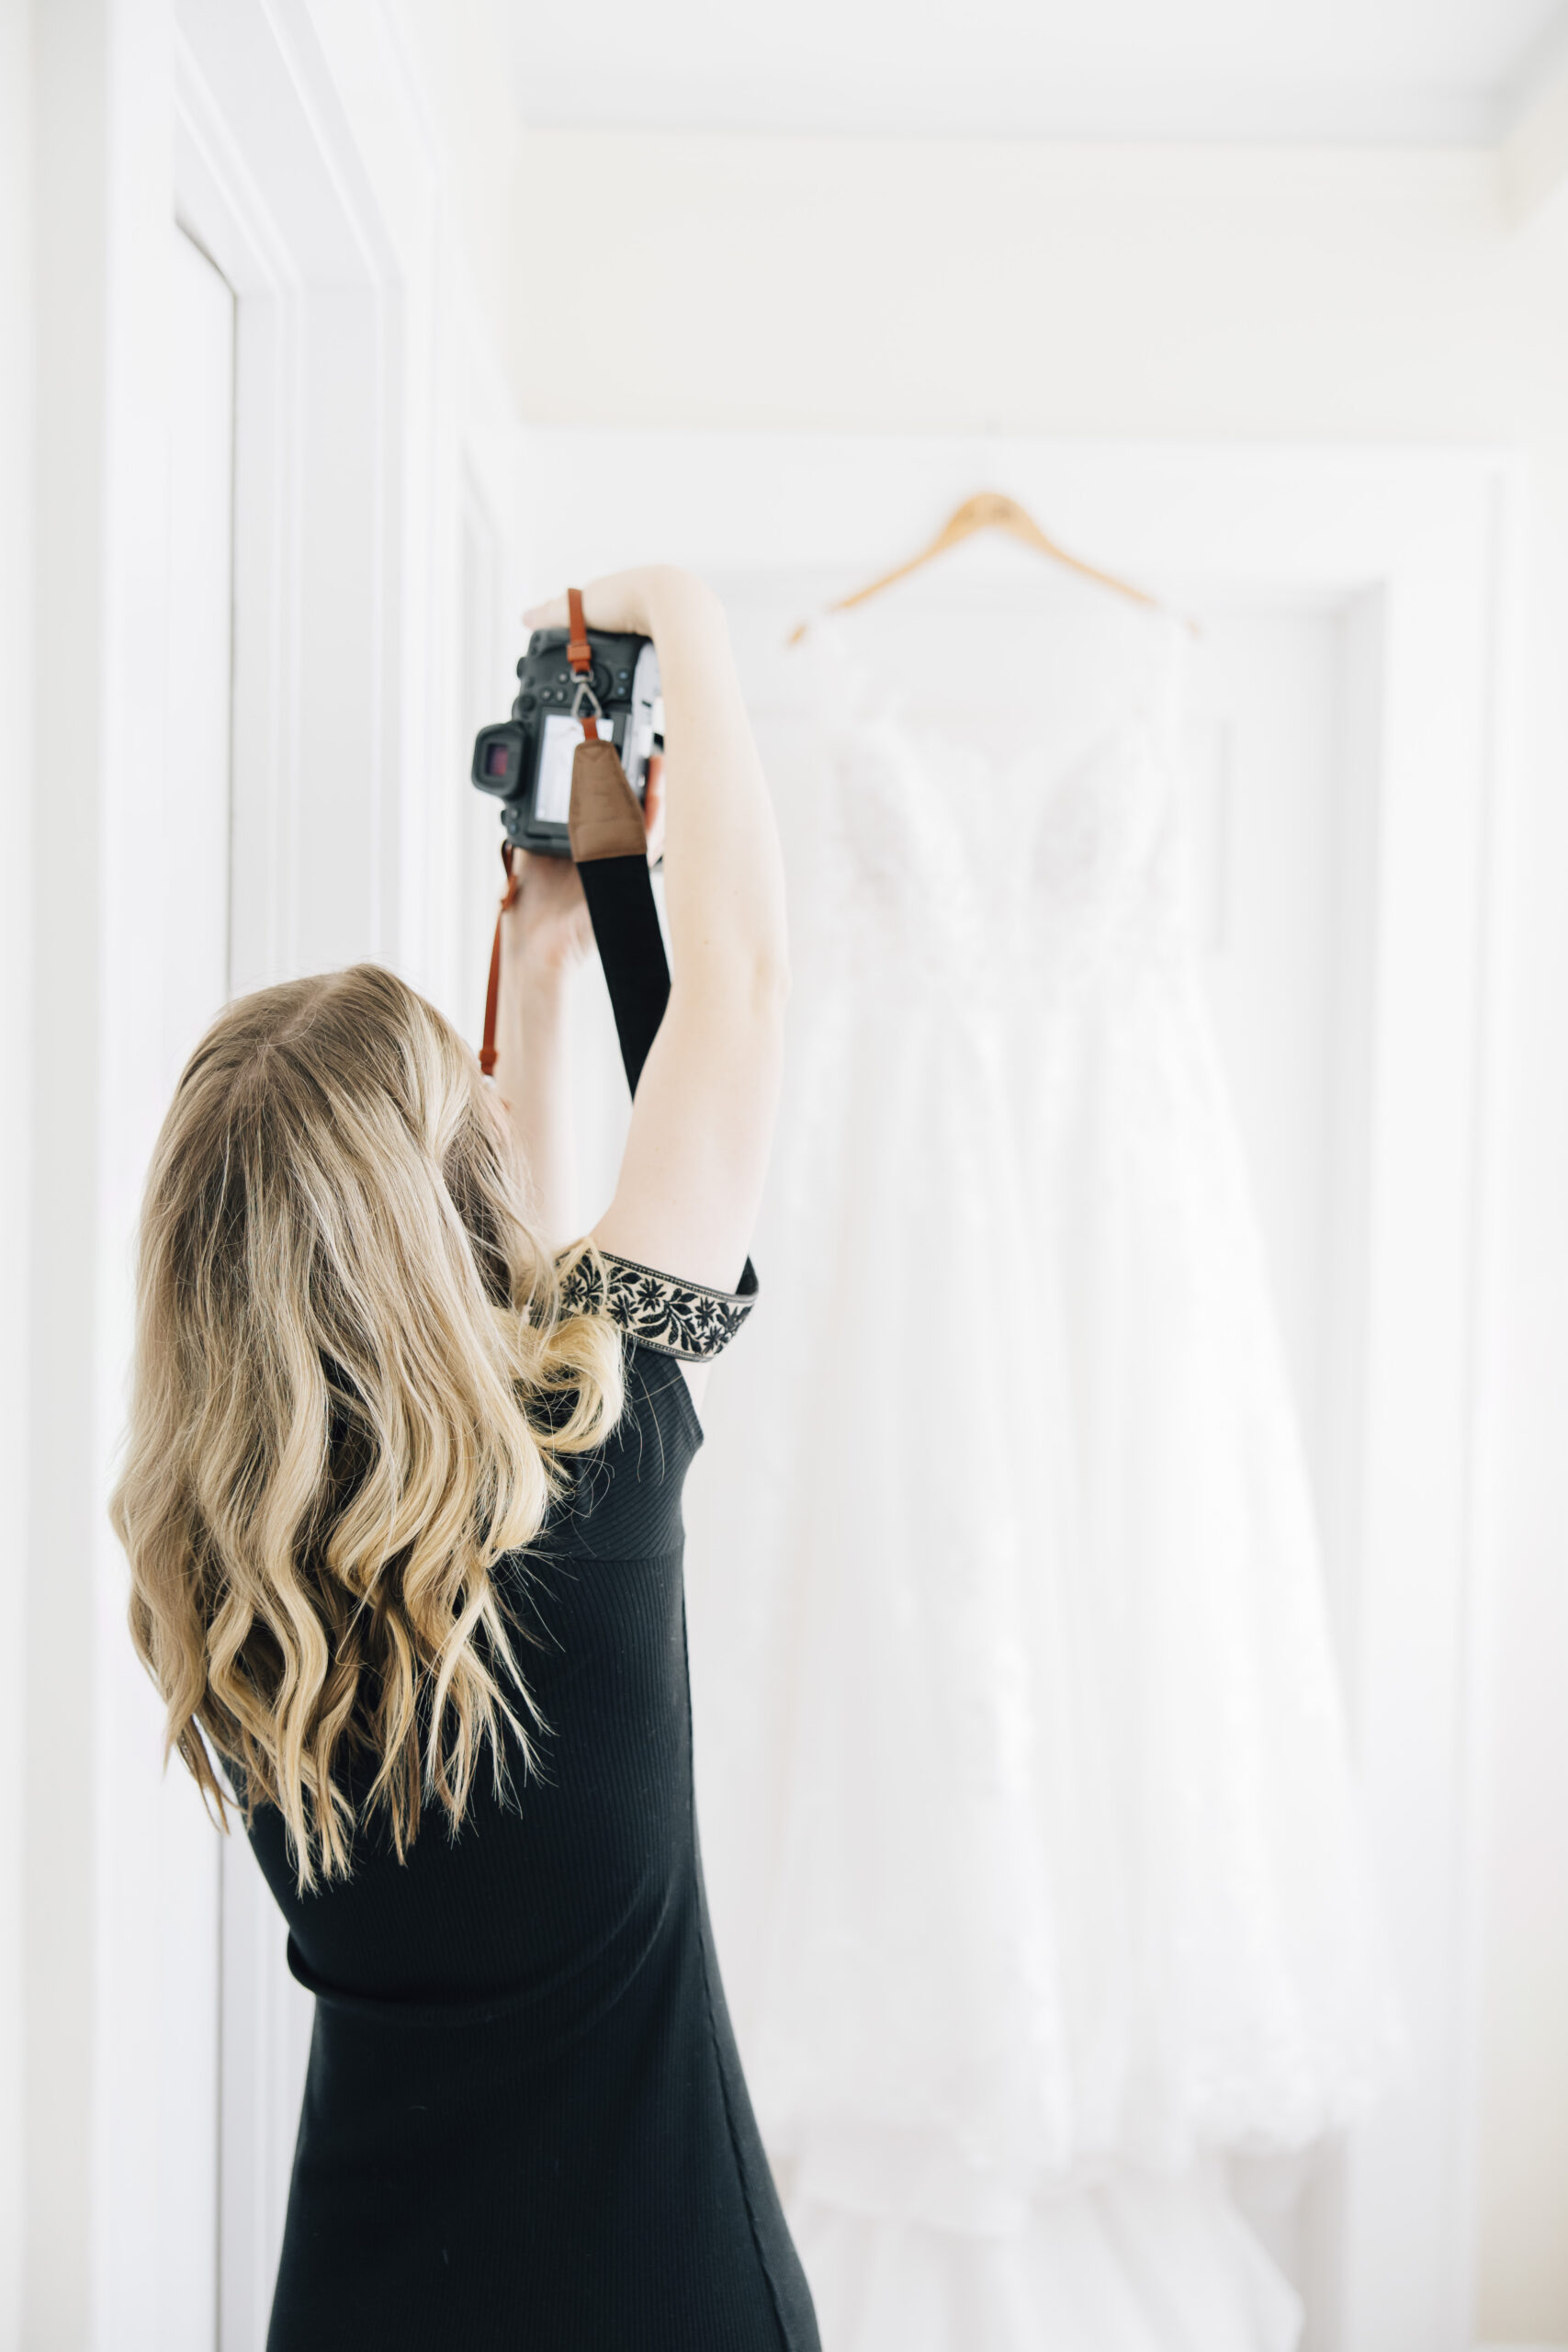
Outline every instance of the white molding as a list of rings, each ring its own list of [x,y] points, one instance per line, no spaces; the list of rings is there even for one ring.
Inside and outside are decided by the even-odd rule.
[[[1563,55],[1501,140],[1498,153],[1506,206],[1511,221],[1521,224],[1548,204],[1568,179],[1568,55]]]
[[[176,217],[209,255],[237,294],[278,293],[298,288],[300,281],[290,249],[226,121],[187,37],[176,22],[174,43],[175,163],[174,183]]]
[[[464,938],[473,817],[457,730],[465,723],[459,570],[464,509],[477,496],[494,519],[511,503],[513,403],[446,215],[440,153],[393,8],[370,0],[178,0],[174,65],[176,203],[182,219],[238,291],[231,984],[236,990],[369,956],[394,964],[450,1004],[479,943]],[[311,2006],[285,1971],[283,1925],[242,1838],[228,1845],[223,1864],[222,2207],[219,2337],[223,2352],[259,2352],[265,2339],[298,2120]]]
[[[1505,209],[1513,223],[1522,224],[1549,201],[1568,177],[1568,15],[1559,10],[1529,56],[1517,78],[1497,141]]]
[[[408,255],[377,209],[376,192],[306,6],[182,0],[175,61],[177,191],[181,217],[241,295],[239,342],[241,440],[236,493],[235,989],[367,955],[399,959],[401,817],[409,751],[404,700],[411,662],[402,604],[422,576],[410,558]],[[381,11],[367,11],[361,30],[387,78],[394,73]],[[418,144],[400,192],[434,201],[427,152]]]
[[[236,990],[366,954],[396,958],[399,739],[389,684],[398,678],[406,579],[400,489],[404,358],[396,254],[367,206],[363,167],[303,10],[276,10],[256,0],[214,13],[199,3],[184,8],[175,53],[175,198],[181,218],[235,287],[238,299],[231,985]],[[218,2340],[224,2352],[258,2352],[265,2337],[313,2006],[285,1971],[283,1927],[243,1837],[231,1837],[222,1855],[220,2182]],[[315,183],[301,203],[300,171]]]
[[[0,1488],[11,1500],[0,1538],[0,1611],[12,1632],[0,1662],[0,1775],[17,1795],[0,1836],[0,2346],[20,2344],[23,2320],[28,2159],[25,2117],[28,1966],[27,1840],[38,1824],[26,1801],[28,1582],[36,1566],[28,1539],[28,1509],[33,1455],[34,1155],[18,1141],[34,1095],[33,716],[36,598],[33,533],[37,454],[36,400],[34,173],[35,39],[30,11],[9,7],[0,18],[0,510],[8,518],[0,547],[0,818],[6,847],[0,869],[0,1096],[11,1108],[14,1139],[0,1159]]]
[[[1501,470],[1495,511],[1487,752],[1489,770],[1481,872],[1481,982],[1473,1044],[1476,1106],[1472,1175],[1475,1209],[1466,1533],[1471,1563],[1461,1699],[1470,1732],[1469,1815],[1463,1826],[1465,1883],[1461,1924],[1467,1978],[1461,2094],[1470,2126],[1461,2151],[1464,2171],[1462,2209],[1470,2268],[1479,2278],[1482,2199],[1481,2176],[1489,1848],[1487,1831],[1495,1817],[1490,1767],[1497,1752],[1498,1615],[1506,1566],[1504,1540],[1507,1505],[1504,1471],[1508,1352],[1504,1266],[1507,1190],[1506,1079],[1510,876],[1517,873],[1515,841],[1519,787],[1527,770],[1527,469],[1517,458]]]
[[[1068,546],[1188,603],[1235,594],[1326,601],[1348,614],[1354,700],[1348,786],[1375,801],[1349,899],[1362,910],[1364,969],[1347,973],[1341,1091],[1340,1149],[1348,1178],[1340,1221],[1343,1490],[1336,1544],[1352,1589],[1337,1594],[1370,1826],[1391,1903],[1413,2042],[1409,2079],[1348,2143],[1323,2212],[1326,2246],[1313,2339],[1322,2352],[1461,2352],[1471,2340],[1477,2006],[1475,1624],[1486,1611],[1485,1426],[1472,1357],[1484,1321],[1482,1179],[1492,1144],[1486,1011],[1495,940],[1487,935],[1491,820],[1512,753],[1506,682],[1515,634],[1517,476],[1509,459],[1489,451],[1069,443],[997,438],[537,430],[530,435],[525,513],[533,589],[657,553],[725,575],[810,572],[825,592],[855,583],[922,538],[958,497],[984,484],[1012,491]]]
[[[1477,1600],[1471,1515],[1477,1435],[1472,1373],[1479,1240],[1475,1148],[1485,974],[1485,845],[1494,763],[1489,742],[1499,478],[1495,472],[1450,489],[1385,562],[1386,643],[1380,790],[1360,1573],[1357,1704],[1362,1769],[1403,1969],[1414,2052],[1409,2082],[1350,2142],[1346,2299],[1353,2343],[1459,2346],[1469,2333],[1473,2259],[1473,2076],[1478,1970],[1473,1895],[1474,1781],[1468,1638]]]
[[[130,1356],[130,1232],[169,1079],[149,1049],[160,998],[159,942],[177,919],[162,831],[166,723],[170,221],[178,216],[239,294],[232,978],[242,985],[373,954],[419,967],[429,933],[457,951],[457,913],[423,900],[425,845],[468,813],[451,743],[458,647],[448,630],[462,432],[501,435],[512,412],[446,220],[441,167],[386,0],[97,0],[33,11],[27,88],[33,152],[16,151],[37,212],[31,313],[5,321],[37,383],[32,677],[31,932],[8,944],[28,967],[13,1008],[26,1025],[17,1068],[31,1074],[28,1262],[40,1298],[23,1334],[33,1420],[22,1506],[28,1557],[22,1951],[26,2011],[20,2183],[3,2143],[1,2239],[20,2197],[22,2327],[27,2338],[119,2352],[190,2352],[192,2299],[174,2316],[158,2269],[201,2225],[156,2162],[190,2025],[165,1993],[162,1943],[180,1933],[189,1787],[161,1770],[159,1705],[125,1635],[126,1568],[103,1512]],[[227,2166],[226,2195],[243,2186],[242,2153],[286,2179],[299,2100],[279,2064],[303,2004],[280,1967],[281,1928],[241,1846],[230,1846],[228,2038],[255,2017],[246,2052],[255,2101]],[[231,2352],[262,2342],[280,2205],[259,2189],[236,2217]],[[5,570],[7,600],[30,551],[21,536]]]

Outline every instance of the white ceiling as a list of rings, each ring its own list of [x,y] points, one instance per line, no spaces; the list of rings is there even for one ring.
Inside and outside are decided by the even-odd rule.
[[[501,0],[521,116],[531,125],[1035,137],[1483,141],[1498,139],[1568,51],[1568,0],[595,0],[592,11]]]

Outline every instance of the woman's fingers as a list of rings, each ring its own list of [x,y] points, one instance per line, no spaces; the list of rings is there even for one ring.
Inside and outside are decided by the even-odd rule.
[[[584,618],[589,627],[609,631],[653,635],[649,616],[653,602],[683,576],[664,567],[649,567],[605,575],[586,582],[582,588]],[[567,626],[569,616],[566,597],[563,594],[531,606],[522,616],[525,625],[532,628]]]
[[[664,762],[662,756],[657,754],[649,759],[647,774],[643,811],[649,865],[657,865],[663,854],[665,803]]]
[[[566,970],[592,951],[593,936],[579,875],[571,861],[524,852],[521,858],[521,890],[513,909],[502,917],[508,939],[515,943],[521,971]]]
[[[584,621],[588,627],[608,631],[646,632],[643,600],[639,592],[639,574],[617,574],[587,583],[582,590]],[[521,616],[525,626],[530,628],[567,627],[570,618],[567,599],[564,594],[530,607]]]

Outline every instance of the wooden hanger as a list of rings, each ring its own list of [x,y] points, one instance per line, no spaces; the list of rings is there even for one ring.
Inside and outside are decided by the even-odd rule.
[[[1156,596],[1077,558],[1053,541],[1018,502],[1001,492],[983,492],[965,500],[951,515],[932,541],[912,558],[827,607],[829,612],[840,612],[863,604],[978,532],[997,528],[1033,550],[1128,599],[1154,610],[1167,609]],[[798,643],[809,630],[810,621],[802,621],[789,636],[788,644]]]

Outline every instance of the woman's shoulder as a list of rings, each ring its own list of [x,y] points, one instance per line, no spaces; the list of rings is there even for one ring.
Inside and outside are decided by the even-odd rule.
[[[615,1427],[594,1453],[566,1464],[570,1485],[547,1530],[547,1548],[561,1546],[602,1556],[641,1556],[675,1551],[682,1542],[680,1499],[685,1472],[702,1442],[702,1430],[682,1365],[706,1363],[717,1355],[748,1317],[757,1294],[756,1275],[748,1263],[739,1290],[728,1294],[590,1247],[566,1255],[560,1303],[564,1313],[602,1316],[623,1333],[625,1402]]]

